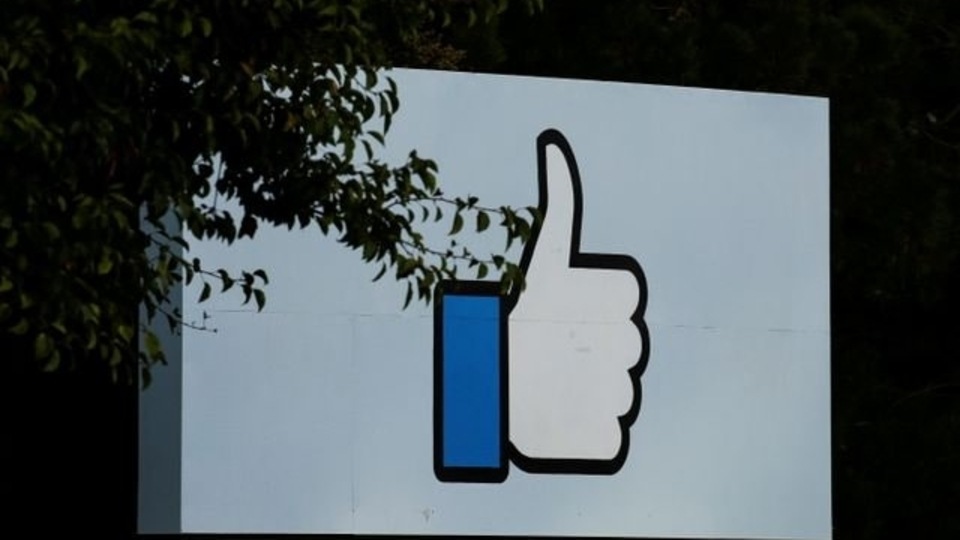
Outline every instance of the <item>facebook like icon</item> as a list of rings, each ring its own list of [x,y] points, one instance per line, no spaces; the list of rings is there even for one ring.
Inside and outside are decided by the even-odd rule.
[[[613,474],[623,466],[629,447],[629,429],[638,415],[641,398],[640,379],[649,357],[649,335],[643,319],[647,296],[645,278],[637,261],[627,256],[581,252],[582,188],[574,155],[565,137],[556,130],[546,130],[537,138],[539,209],[544,218],[525,247],[521,261],[526,283],[524,291],[502,296],[497,282],[471,281],[443,281],[437,288],[434,321],[434,471],[439,480],[449,482],[503,482],[508,474],[508,460],[529,473]]]

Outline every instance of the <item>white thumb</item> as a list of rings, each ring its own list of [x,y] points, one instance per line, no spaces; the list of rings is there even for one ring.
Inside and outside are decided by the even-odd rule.
[[[557,130],[546,130],[538,138],[539,207],[543,220],[530,249],[531,253],[524,253],[525,271],[530,272],[569,267],[571,256],[579,250],[579,223],[582,212],[582,194],[576,162],[569,144],[564,136]]]

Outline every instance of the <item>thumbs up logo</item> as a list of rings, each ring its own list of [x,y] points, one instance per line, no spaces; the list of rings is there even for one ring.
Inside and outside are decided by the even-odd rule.
[[[613,474],[623,466],[629,449],[630,429],[639,412],[641,397],[640,379],[649,355],[649,335],[642,318],[646,303],[646,284],[642,270],[632,256],[581,252],[582,185],[572,149],[560,131],[546,130],[537,138],[539,209],[544,218],[525,247],[521,261],[526,287],[508,297],[500,296],[498,283],[478,281],[445,281],[437,287],[434,322],[434,469],[438,480],[454,482],[501,482],[507,477],[509,460],[525,471],[537,473]]]

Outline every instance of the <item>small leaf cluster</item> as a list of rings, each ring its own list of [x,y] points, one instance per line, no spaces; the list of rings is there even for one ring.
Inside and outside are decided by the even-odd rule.
[[[399,241],[392,245],[365,244],[363,256],[365,261],[372,262],[380,261],[380,269],[374,279],[379,280],[391,266],[395,269],[395,278],[406,281],[405,308],[415,298],[430,303],[435,286],[440,280],[463,278],[465,271],[472,272],[467,278],[486,279],[492,269],[499,273],[500,289],[505,295],[524,286],[524,277],[521,268],[502,254],[510,250],[516,240],[525,242],[530,238],[534,225],[542,218],[536,206],[516,209],[509,206],[489,207],[480,205],[477,196],[448,197],[431,183],[415,198],[396,203],[395,207],[403,210],[395,215],[406,225]],[[506,236],[503,252],[480,257],[457,237],[468,228],[477,233],[483,233],[491,227],[492,219],[498,219],[497,224]],[[447,242],[442,245],[430,245],[420,231],[420,225],[430,222],[448,221],[449,225]]]

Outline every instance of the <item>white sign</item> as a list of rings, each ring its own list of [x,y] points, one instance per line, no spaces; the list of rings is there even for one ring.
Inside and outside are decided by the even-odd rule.
[[[563,134],[549,129],[537,138],[539,209],[544,221],[535,224],[520,263],[527,282],[523,292],[501,299],[496,282],[456,281],[442,284],[435,315],[434,424],[435,466],[439,480],[501,482],[507,477],[506,456],[527,471],[549,473],[613,474],[622,467],[628,450],[629,430],[640,408],[639,378],[648,360],[648,333],[642,318],[647,296],[642,271],[634,259],[624,255],[584,253],[579,249],[582,220],[582,187],[574,155]]]
[[[370,282],[377,270],[315,231],[260,230],[257,238],[229,246],[193,240],[192,252],[213,267],[267,268],[271,278],[265,312],[239,308],[229,295],[196,305],[197,290],[183,293],[186,319],[209,322],[218,332],[186,331],[174,352],[175,366],[161,371],[141,401],[140,529],[145,532],[428,534],[822,539],[831,537],[828,111],[825,99],[639,85],[397,70],[402,105],[388,138],[387,155],[400,160],[411,148],[438,161],[445,193],[478,196],[485,205],[540,206],[545,221],[525,247],[507,252],[524,270],[528,287],[515,297],[500,297],[494,284],[475,281],[443,283],[436,305],[401,309],[404,287],[391,281]],[[501,252],[504,238],[488,233],[466,238],[479,253]],[[437,227],[426,234],[442,241],[448,231]]]

